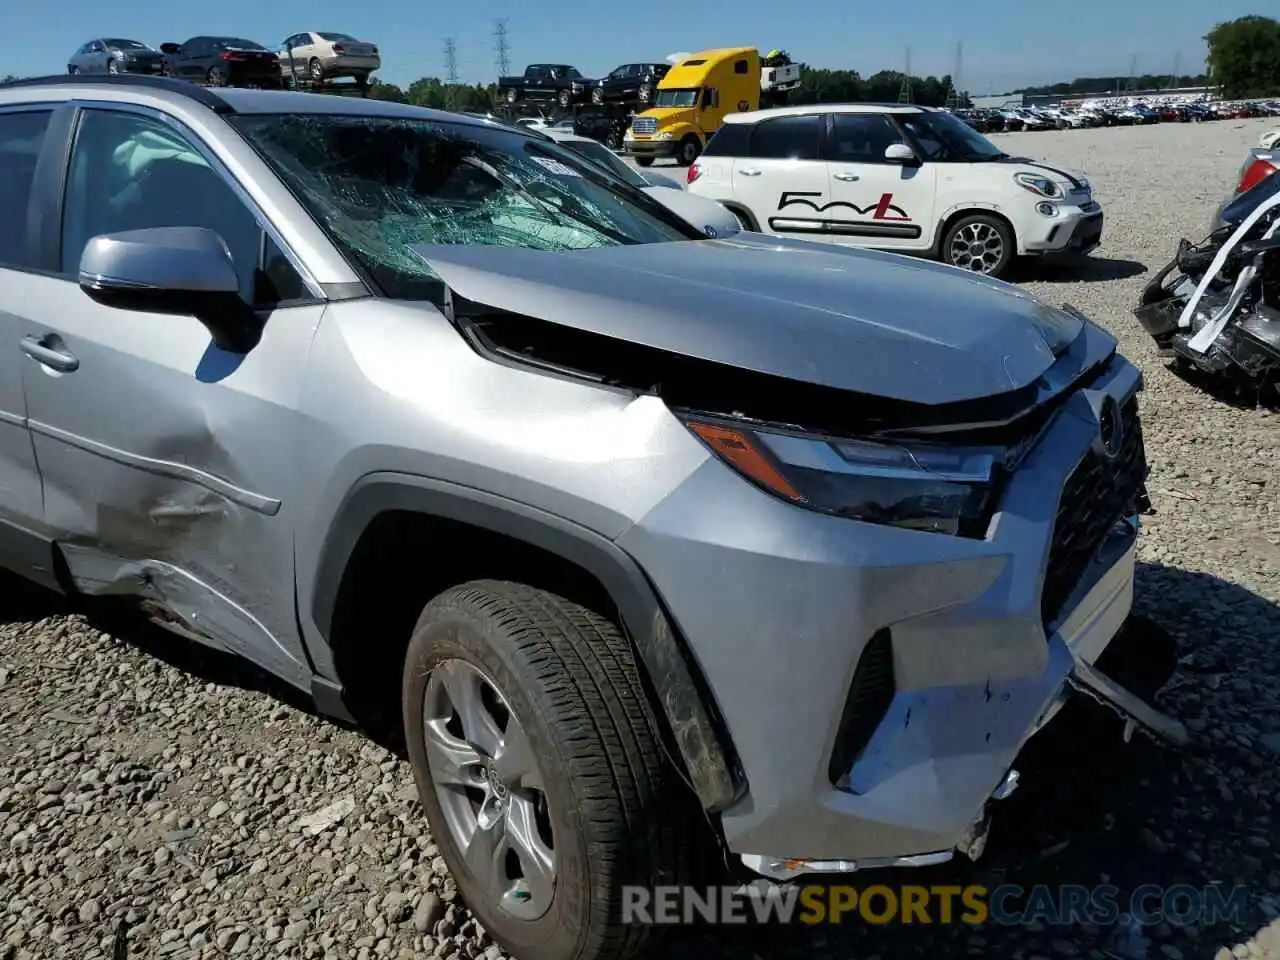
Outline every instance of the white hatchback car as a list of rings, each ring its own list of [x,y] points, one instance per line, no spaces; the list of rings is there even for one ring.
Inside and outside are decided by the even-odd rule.
[[[992,276],[1002,276],[1017,255],[1087,254],[1100,243],[1104,216],[1083,173],[1011,156],[947,110],[907,105],[825,104],[730,114],[688,173],[688,192],[722,202],[737,215],[745,230],[934,256],[952,265]]]
[[[694,195],[682,189],[679,182],[663,175],[638,172],[600,142],[553,127],[546,127],[538,131],[582,157],[604,167],[620,179],[645,192],[687,222],[714,238],[723,238],[740,232],[740,221],[729,209],[714,200]]]

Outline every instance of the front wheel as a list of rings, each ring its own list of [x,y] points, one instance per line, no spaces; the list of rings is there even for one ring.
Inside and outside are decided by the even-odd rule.
[[[695,162],[701,152],[702,146],[698,138],[692,135],[688,135],[681,140],[677,150],[677,161],[680,166],[686,167]]]
[[[108,61],[108,74],[117,75],[121,73],[121,67],[120,63],[117,59],[113,58]]]
[[[567,109],[571,103],[571,93],[567,90],[561,90],[557,96],[557,104],[563,109]]]
[[[507,103],[512,104],[516,103],[518,99],[518,91],[514,88],[508,88],[505,97]]]
[[[1016,252],[1015,242],[1012,230],[1006,221],[986,214],[974,214],[962,217],[951,225],[942,239],[940,253],[945,263],[983,275],[999,277],[1007,270]]]
[[[209,69],[206,77],[208,85],[215,87],[226,87],[229,83],[229,75],[224,67],[214,66]]]
[[[647,168],[652,166],[654,162],[654,158],[650,157],[638,156],[634,158],[637,165],[643,168]]]
[[[501,948],[521,960],[622,960],[636,956],[651,938],[652,927],[623,923],[624,887],[678,883],[689,877],[691,796],[664,755],[658,725],[628,641],[615,625],[585,608],[553,594],[517,583],[477,580],[445,591],[425,606],[408,649],[402,687],[403,714],[409,757],[430,830],[468,907]]]

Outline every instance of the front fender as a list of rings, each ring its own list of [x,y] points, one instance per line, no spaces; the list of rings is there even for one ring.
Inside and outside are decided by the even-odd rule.
[[[726,809],[745,793],[745,781],[706,686],[643,571],[629,555],[608,538],[548,512],[472,488],[424,477],[395,473],[375,473],[364,476],[345,497],[325,536],[312,595],[312,618],[327,649],[334,619],[336,598],[349,561],[364,531],[379,515],[389,511],[412,512],[463,523],[522,541],[551,553],[587,571],[602,584],[617,607],[624,628],[650,678],[695,790],[707,811]],[[317,663],[332,663],[332,656],[316,657]]]

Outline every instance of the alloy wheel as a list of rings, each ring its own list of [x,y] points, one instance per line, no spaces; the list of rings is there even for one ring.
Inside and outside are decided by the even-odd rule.
[[[1004,242],[998,231],[990,224],[978,222],[965,225],[952,236],[950,246],[950,260],[953,265],[979,273],[986,274],[991,273],[1002,261],[1004,254]]]
[[[537,920],[551,907],[556,881],[556,860],[544,781],[527,734],[497,686],[475,666],[458,659],[447,659],[433,667],[424,692],[423,724],[427,761],[436,795],[455,846],[478,883],[500,908],[521,920]]]

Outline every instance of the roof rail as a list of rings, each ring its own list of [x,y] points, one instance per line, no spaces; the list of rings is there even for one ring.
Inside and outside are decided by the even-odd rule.
[[[164,76],[125,73],[96,76],[81,74],[63,74],[40,77],[32,77],[0,82],[0,91],[15,88],[56,85],[141,87],[173,93],[190,99],[220,114],[230,114],[235,112],[230,103],[203,87],[186,81]]]

